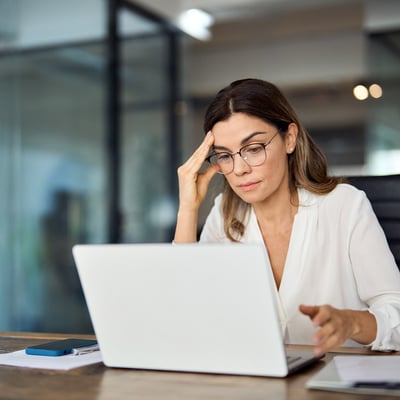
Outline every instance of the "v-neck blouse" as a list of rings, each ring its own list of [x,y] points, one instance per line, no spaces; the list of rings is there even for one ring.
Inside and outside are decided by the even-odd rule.
[[[298,308],[300,304],[315,305],[327,304],[340,309],[368,310],[376,316],[378,327],[378,333],[374,342],[369,345],[375,350],[400,350],[400,274],[388,245],[383,231],[364,192],[348,184],[339,184],[333,191],[324,195],[316,195],[302,188],[298,188],[299,200],[299,208],[294,220],[285,265],[279,290],[275,287],[281,322],[286,343],[310,344],[315,329],[308,317],[301,314]],[[200,239],[201,242],[231,242],[224,233],[221,207],[222,195],[218,195],[203,228]],[[245,233],[240,239],[240,243],[264,243],[253,208],[245,222]],[[358,346],[357,342],[349,341],[345,345]]]

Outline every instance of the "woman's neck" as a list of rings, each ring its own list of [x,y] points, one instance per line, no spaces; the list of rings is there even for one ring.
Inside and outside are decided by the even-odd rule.
[[[293,220],[295,215],[297,214],[299,201],[298,200],[298,194],[297,190],[293,192],[287,190],[281,191],[265,201],[258,203],[252,205],[258,221],[273,226],[278,226]]]

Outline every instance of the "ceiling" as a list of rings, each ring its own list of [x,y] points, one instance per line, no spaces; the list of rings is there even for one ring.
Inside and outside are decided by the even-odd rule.
[[[216,24],[227,21],[240,20],[255,17],[265,16],[266,18],[279,16],[286,13],[291,13],[296,11],[342,5],[346,5],[350,6],[355,4],[362,5],[366,10],[365,21],[367,25],[376,27],[376,25],[389,24],[399,27],[400,23],[400,8],[398,0],[245,0],[162,0],[127,0],[140,5],[172,21],[175,20],[180,13],[191,8],[198,8],[208,12],[214,17]]]
[[[262,15],[269,16],[278,15],[286,12],[304,9],[311,7],[322,7],[326,5],[334,4],[360,2],[357,0],[297,0],[249,0],[245,1],[241,0],[181,0],[180,2],[182,9],[199,8],[209,12],[213,15],[217,23],[228,20],[235,20],[254,17]]]
[[[228,82],[242,76],[255,76],[270,80],[285,88],[298,105],[311,115],[306,117],[318,124],[331,118],[337,118],[336,114],[327,115],[317,112],[315,104],[323,104],[324,109],[332,109],[333,105],[341,105],[340,116],[349,120],[362,118],[343,99],[354,102],[350,94],[354,83],[364,80],[369,73],[368,46],[365,33],[400,31],[400,0],[162,0],[129,0],[173,21],[180,12],[192,8],[200,8],[210,13],[216,20],[211,29],[212,37],[207,42],[194,41],[190,50],[191,56],[189,90],[192,95],[205,98]],[[400,57],[399,33],[391,36],[385,34],[379,40],[397,60],[391,64],[397,67]]]
[[[304,9],[309,7],[322,6],[332,4],[359,2],[364,0],[264,0],[165,0],[161,1],[157,0],[130,0],[172,20],[176,18],[182,11],[193,8],[198,8],[208,12],[215,18],[216,23],[228,20],[236,20],[263,15],[275,15],[281,13],[298,9]]]

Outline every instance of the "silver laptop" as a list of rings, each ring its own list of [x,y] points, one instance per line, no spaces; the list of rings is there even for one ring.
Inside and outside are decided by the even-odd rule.
[[[100,347],[105,365],[111,367],[159,370],[283,377],[315,360],[310,352],[299,352],[290,355],[291,366],[285,351],[277,310],[272,273],[266,266],[266,253],[262,246],[237,244],[116,244],[110,245],[75,245],[73,253],[96,336]]]

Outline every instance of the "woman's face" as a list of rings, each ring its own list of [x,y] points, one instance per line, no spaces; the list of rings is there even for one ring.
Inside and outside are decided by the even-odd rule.
[[[287,154],[292,153],[296,145],[297,129],[296,124],[290,124],[284,140],[280,133],[273,137],[278,131],[276,126],[269,124],[258,118],[242,113],[235,113],[227,120],[216,123],[212,129],[214,137],[214,148],[216,152],[222,152],[237,153],[243,146],[254,143],[266,143],[273,139],[265,148],[266,154],[266,159],[261,165],[251,166],[237,154],[233,155],[234,161],[233,171],[225,176],[233,191],[245,202],[252,204],[268,201],[277,191],[288,188],[288,167]]]

